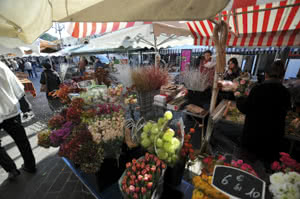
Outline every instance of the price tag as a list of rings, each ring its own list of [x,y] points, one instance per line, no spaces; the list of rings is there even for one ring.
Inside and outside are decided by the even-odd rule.
[[[240,169],[221,165],[217,165],[214,169],[212,184],[216,189],[222,192],[232,198],[253,199],[265,199],[265,186],[266,186],[264,181],[249,173]]]

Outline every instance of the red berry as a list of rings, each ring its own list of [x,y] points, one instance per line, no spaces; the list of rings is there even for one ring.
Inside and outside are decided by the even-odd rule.
[[[195,129],[194,128],[190,128],[190,132],[193,133],[195,133]]]

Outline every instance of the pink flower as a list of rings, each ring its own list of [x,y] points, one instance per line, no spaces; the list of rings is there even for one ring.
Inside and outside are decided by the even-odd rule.
[[[237,91],[237,92],[234,93],[234,96],[238,97],[242,94],[241,93]]]
[[[207,157],[203,159],[203,162],[206,164],[211,164],[213,159],[211,158],[213,157]]]
[[[248,96],[249,96],[249,91],[245,91],[245,95]]]
[[[281,168],[280,163],[277,161],[276,161],[272,163],[271,168],[273,171],[279,171]]]
[[[284,152],[280,152],[280,155],[283,156],[290,157],[290,155],[289,154]]]
[[[240,82],[241,85],[243,85],[247,82],[246,81],[242,79]]]
[[[238,167],[238,165],[237,161],[233,160],[232,159],[231,165],[235,167]]]
[[[130,192],[135,192],[135,187],[132,185],[130,185],[129,188]]]
[[[248,169],[247,165],[246,167],[245,164],[244,164],[239,168],[245,171],[249,170]]]
[[[243,160],[238,160],[237,163],[240,167],[243,163]]]
[[[218,156],[218,160],[225,161],[226,158],[224,156],[220,155]]]

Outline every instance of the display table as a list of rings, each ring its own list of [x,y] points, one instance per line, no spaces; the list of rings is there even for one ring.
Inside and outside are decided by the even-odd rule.
[[[20,81],[24,86],[25,93],[26,92],[30,92],[34,98],[35,96],[36,98],[36,91],[33,84],[29,79],[25,78],[26,79],[20,79]]]
[[[96,175],[92,174],[86,174],[82,172],[78,169],[75,166],[71,161],[66,158],[62,158],[66,164],[79,179],[95,198],[100,199],[121,199],[123,198],[120,191],[118,186],[118,182],[116,182],[109,186],[103,190],[100,191],[98,185],[97,185],[99,178],[97,179]],[[171,187],[167,185],[164,185],[164,190],[162,194],[161,198],[184,199],[188,199],[192,198],[192,193],[194,189],[194,187],[189,183],[184,180],[183,179],[181,183],[179,186],[175,187]],[[107,180],[104,176],[103,180],[104,182]]]

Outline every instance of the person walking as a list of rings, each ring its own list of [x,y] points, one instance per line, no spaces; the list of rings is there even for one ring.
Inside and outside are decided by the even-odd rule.
[[[24,88],[22,84],[14,74],[3,62],[0,62],[0,94],[1,98],[0,109],[0,129],[4,129],[13,139],[17,146],[21,154],[24,161],[22,168],[25,172],[34,173],[36,170],[36,164],[34,156],[28,139],[24,128],[21,123],[19,104],[19,100],[24,97],[25,93]],[[13,179],[20,175],[20,172],[17,168],[14,162],[1,145],[1,140],[0,142],[0,164],[5,171],[9,173],[8,179]]]
[[[28,72],[29,76],[29,78],[33,78],[32,69],[32,65],[30,61],[28,60],[27,60],[24,65],[25,66],[25,70]]]
[[[82,56],[80,59],[79,64],[80,75],[83,76],[84,76],[84,72],[86,71],[86,67],[88,64],[88,62],[86,58]]]
[[[58,90],[61,82],[60,78],[57,72],[53,70],[50,64],[48,63],[42,63],[44,70],[41,75],[40,84],[45,88],[44,92],[46,92],[46,96],[48,101],[49,107],[53,112],[59,111],[62,106],[61,102],[60,102],[59,98],[55,98],[48,94],[55,90]]]
[[[33,58],[31,62],[32,64],[32,69],[33,73],[37,79],[38,76],[36,70],[37,65],[38,65],[36,60],[34,59]]]

